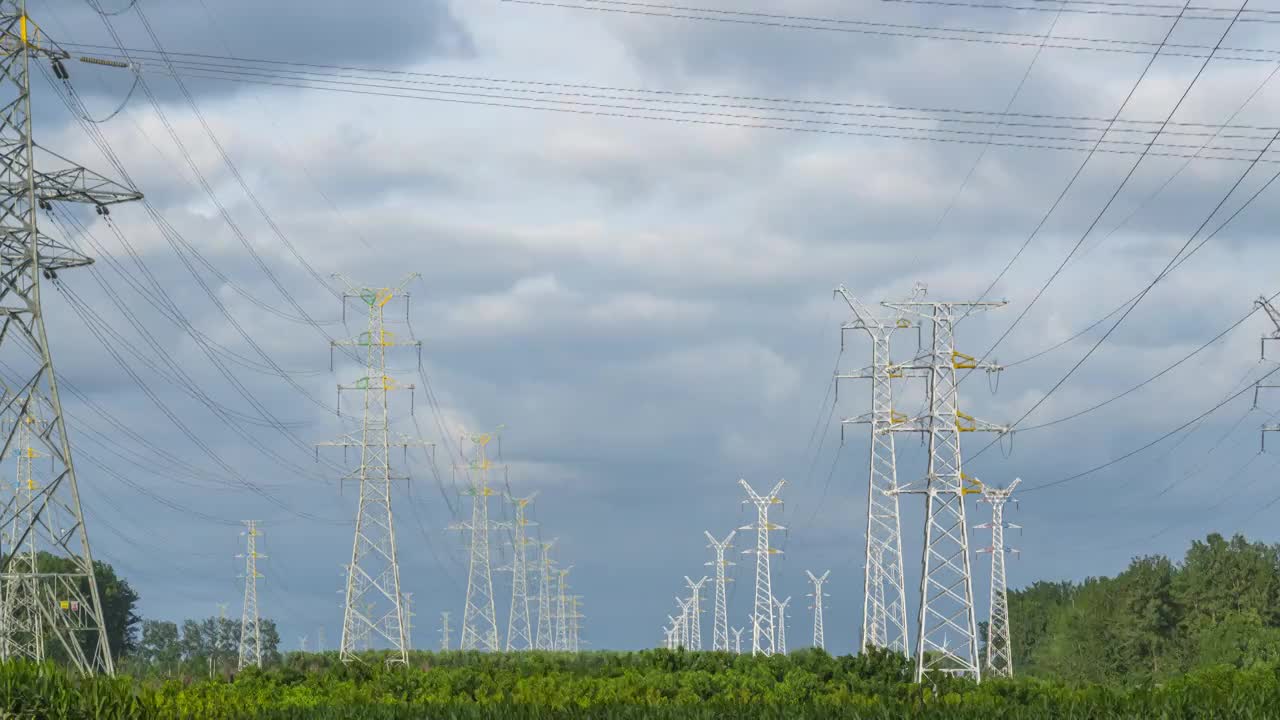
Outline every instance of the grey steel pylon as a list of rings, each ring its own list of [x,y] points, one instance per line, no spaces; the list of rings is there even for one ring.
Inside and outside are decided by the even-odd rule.
[[[685,575],[686,584],[691,592],[690,600],[689,639],[689,651],[702,651],[702,640],[700,620],[701,610],[701,596],[702,590],[708,578],[704,576],[696,582]]]
[[[729,635],[727,615],[726,584],[732,580],[726,577],[726,568],[735,564],[725,558],[725,551],[731,547],[737,531],[731,531],[723,541],[718,541],[707,531],[703,531],[709,542],[708,546],[714,550],[716,560],[705,563],[715,567],[715,577],[712,651],[729,651]]]
[[[689,649],[690,641],[690,616],[692,605],[692,598],[682,598],[678,596],[675,599],[680,611],[678,618],[677,633],[677,648]]]
[[[1007,523],[1003,520],[1003,508],[1020,481],[1018,477],[1006,488],[983,487],[981,501],[991,504],[992,521],[976,526],[979,529],[990,529],[992,533],[992,545],[977,551],[991,554],[992,560],[988,630],[986,649],[986,668],[988,672],[1003,677],[1013,677],[1013,664],[1005,566],[1005,553],[1018,551],[1004,547],[1004,529],[1020,529],[1019,525]]]
[[[440,630],[440,651],[448,651],[450,648],[450,611],[441,611],[442,622]]]
[[[399,383],[387,373],[387,349],[408,346],[421,351],[420,341],[400,341],[386,327],[385,308],[395,296],[407,296],[406,286],[419,276],[411,273],[397,287],[368,287],[355,285],[339,274],[333,276],[346,286],[342,298],[344,313],[348,301],[361,300],[367,314],[367,329],[353,340],[331,342],[331,348],[345,347],[364,352],[365,376],[350,385],[339,384],[339,413],[343,391],[356,391],[362,396],[362,412],[359,433],[347,434],[337,441],[318,444],[325,447],[359,448],[359,466],[342,479],[357,482],[359,500],[350,561],[346,567],[340,659],[347,663],[357,659],[357,651],[372,648],[375,635],[389,645],[386,663],[408,664],[407,620],[402,596],[392,508],[392,480],[408,480],[407,476],[394,474],[390,460],[390,449],[427,445],[418,439],[393,434],[390,427],[389,394],[394,391],[414,391],[415,385]]]
[[[21,659],[39,663],[45,660],[44,634],[41,607],[43,603],[36,546],[36,533],[29,533],[25,544],[20,550],[14,543],[22,525],[30,525],[33,503],[40,484],[35,468],[35,460],[43,455],[33,448],[34,435],[38,430],[36,419],[28,415],[22,419],[14,455],[17,467],[14,502],[29,508],[23,517],[15,516],[14,521],[4,532],[2,548],[11,549],[17,558],[0,588],[0,659]]]
[[[550,556],[550,551],[554,544],[555,540],[539,544],[539,575],[537,628],[535,636],[535,647],[539,650],[554,650],[553,615],[551,596],[552,574],[552,560]]]
[[[741,638],[744,628],[740,627],[735,628],[731,628],[734,637],[733,652],[737,654],[742,654],[741,643]]]
[[[580,611],[581,596],[577,595],[572,595],[568,597],[569,605],[569,615],[570,621],[568,633],[568,650],[575,653],[580,652],[580,645],[581,621],[584,617]]]
[[[894,364],[890,353],[892,336],[897,332],[920,327],[901,312],[888,318],[875,314],[841,285],[836,291],[847,303],[854,316],[853,320],[842,325],[841,340],[843,347],[845,330],[863,330],[872,340],[872,363],[860,372],[836,375],[836,394],[838,399],[839,380],[856,378],[871,380],[872,412],[853,421],[870,425],[870,453],[865,549],[865,560],[861,648],[880,647],[904,654],[909,652],[907,609],[896,462],[896,449],[892,427],[903,417],[894,410],[893,383],[907,372],[902,366]],[[911,299],[918,299],[925,294],[924,286],[917,284]]]
[[[929,355],[913,367],[928,372],[926,413],[894,424],[890,432],[924,432],[928,440],[928,467],[923,486],[899,486],[898,493],[924,493],[926,500],[920,603],[917,626],[915,679],[918,683],[932,673],[968,677],[976,681],[981,678],[965,496],[980,491],[981,484],[963,472],[960,438],[964,432],[987,431],[1005,434],[1010,428],[980,421],[959,409],[956,371],[960,369],[999,371],[999,365],[977,362],[973,357],[955,350],[954,327],[959,309],[967,315],[977,310],[1004,306],[1006,302],[938,302],[908,301],[899,303],[883,302],[884,306],[915,315],[932,326],[932,338]]]
[[[515,507],[512,565],[508,568],[512,571],[512,598],[509,615],[508,631],[505,650],[509,652],[534,649],[534,631],[531,625],[528,588],[528,570],[526,548],[530,542],[527,535],[527,527],[535,524],[527,520],[527,507],[534,499],[537,493],[523,498],[509,498]]]
[[[786,635],[786,610],[792,597],[788,596],[785,600],[779,601],[775,598],[774,602],[776,609],[775,629],[776,637],[776,652],[783,655],[787,654]]]
[[[33,536],[37,551],[69,560],[68,570],[38,574],[38,609],[44,642],[56,646],[80,673],[115,673],[79,492],[79,488],[47,333],[41,296],[42,282],[57,283],[60,271],[90,265],[93,260],[42,232],[38,225],[39,209],[50,210],[56,201],[94,204],[100,217],[108,215],[107,206],[141,199],[142,195],[38,146],[33,137],[30,73],[32,61],[50,62],[55,76],[65,82],[71,55],[57,46],[27,14],[25,0],[0,0],[0,176],[0,299],[4,320],[0,335],[0,352],[17,382],[0,379],[0,417],[20,419],[34,414],[41,419],[42,431],[33,435],[32,446],[49,459],[49,475],[28,502],[8,497],[0,511],[0,528],[16,527],[11,545],[0,554],[0,587],[13,579]],[[0,447],[0,457],[13,451],[20,423],[11,423]]]
[[[816,576],[810,571],[806,570],[806,574],[813,586],[813,593],[809,596],[814,599],[811,608],[814,612],[813,635],[813,647],[825,650],[824,613],[824,604],[823,599],[826,595],[823,590],[825,583],[828,579],[830,574],[829,569],[820,576]]]
[[[738,481],[748,496],[744,503],[752,503],[758,512],[756,524],[742,527],[741,530],[756,530],[757,536],[756,547],[742,552],[756,555],[756,569],[752,627],[752,654],[772,654],[776,649],[774,642],[773,600],[771,580],[771,556],[783,552],[769,544],[769,532],[785,529],[779,525],[771,523],[768,518],[769,507],[782,502],[779,495],[786,482],[781,479],[766,496],[759,495],[743,478]]]
[[[262,576],[257,570],[257,560],[266,556],[256,552],[257,539],[260,535],[256,521],[248,520],[245,523],[246,551],[244,555],[245,565],[244,579],[245,583],[238,650],[238,669],[242,670],[251,665],[262,667],[262,646],[260,620],[257,596],[257,582]]]
[[[412,599],[413,593],[408,592],[403,594],[404,615],[405,627],[406,650],[412,650],[413,646],[412,640],[413,620],[414,615]]]
[[[569,632],[568,623],[569,619],[567,596],[567,577],[572,568],[573,566],[557,569],[557,594],[555,616],[555,637],[553,649],[559,651],[569,651]]]
[[[489,472],[493,466],[486,447],[496,436],[491,433],[474,434],[470,439],[476,448],[476,456],[469,466],[476,478],[466,492],[472,499],[472,514],[470,523],[454,523],[451,528],[468,531],[469,569],[461,631],[460,649],[495,652],[500,650],[490,558],[490,533],[501,525],[489,521],[488,499],[497,494],[489,485]]]

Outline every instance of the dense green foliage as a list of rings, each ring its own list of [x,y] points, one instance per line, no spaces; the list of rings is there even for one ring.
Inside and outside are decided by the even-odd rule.
[[[1224,665],[1239,668],[1280,663],[1280,546],[1251,543],[1238,535],[1229,541],[1216,534],[1192,545],[1180,565],[1160,556],[1139,557],[1115,578],[1089,578],[1082,582],[1040,582],[1009,595],[1016,672],[1060,680],[1105,683],[1130,683],[1168,680],[1198,668]]]
[[[361,664],[342,666],[333,655],[291,655],[267,671],[244,671],[231,680],[149,680],[70,677],[52,666],[0,665],[0,716],[156,720],[184,718],[208,720],[308,718],[495,720],[535,720],[559,718],[614,720],[798,720],[919,717],[928,719],[1159,718],[1249,719],[1272,717],[1280,702],[1280,675],[1272,668],[1202,670],[1159,686],[1071,686],[1034,679],[972,683],[951,680],[934,689],[908,682],[910,665],[904,659],[884,654],[834,658],[817,651],[800,651],[788,657],[755,658],[717,653],[690,653],[657,650],[635,653],[527,654],[415,653],[411,667],[386,669],[376,653]]]

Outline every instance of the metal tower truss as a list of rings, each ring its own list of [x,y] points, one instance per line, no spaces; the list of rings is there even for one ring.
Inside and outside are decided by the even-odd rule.
[[[1018,553],[1016,549],[1005,548],[1004,529],[1022,529],[1019,525],[1007,523],[1003,520],[1004,507],[1021,479],[1015,479],[1006,489],[984,486],[979,502],[990,503],[992,518],[990,522],[975,526],[979,529],[990,529],[992,533],[992,545],[976,551],[991,554],[992,560],[988,630],[986,648],[986,668],[988,672],[1003,677],[1013,677],[1013,664],[1005,566],[1006,553]]]
[[[453,523],[450,528],[468,532],[469,570],[461,632],[460,649],[493,652],[501,650],[496,614],[491,565],[490,538],[492,531],[510,527],[503,523],[491,523],[489,519],[489,498],[499,494],[489,486],[489,472],[494,467],[487,453],[487,446],[496,436],[490,432],[472,435],[470,439],[476,448],[476,455],[468,467],[474,480],[465,492],[472,499],[472,514],[470,523]]]
[[[29,415],[22,420],[14,455],[16,459],[17,475],[14,489],[16,502],[27,507],[27,517],[17,518],[4,532],[1,547],[12,550],[17,559],[10,567],[10,571],[0,589],[0,658],[43,662],[45,658],[42,604],[42,593],[35,533],[29,533],[25,545],[20,550],[14,542],[22,524],[30,525],[34,499],[41,484],[36,468],[36,460],[43,456],[33,446],[33,434],[38,431],[37,420]]]
[[[392,509],[392,480],[409,480],[408,476],[394,474],[391,464],[391,447],[407,452],[409,446],[430,446],[418,439],[391,433],[389,396],[392,391],[413,391],[414,386],[401,384],[387,373],[387,350],[393,347],[412,347],[421,352],[420,341],[398,341],[386,327],[385,308],[395,296],[406,296],[405,287],[419,275],[411,274],[395,287],[373,288],[354,285],[341,275],[333,275],[347,286],[342,298],[344,310],[349,301],[360,299],[367,313],[367,330],[351,341],[334,341],[330,348],[347,347],[365,354],[365,376],[350,385],[339,385],[339,412],[343,391],[357,391],[364,400],[359,431],[319,446],[359,449],[359,466],[342,479],[357,482],[359,499],[350,563],[346,567],[346,582],[340,658],[344,663],[357,659],[356,650],[371,648],[376,636],[389,645],[388,663],[407,664],[407,625],[401,587]]]
[[[38,226],[39,209],[51,209],[54,201],[93,204],[100,216],[107,213],[107,206],[141,199],[141,194],[41,148],[34,142],[30,80],[32,62],[50,62],[57,77],[67,78],[64,62],[72,57],[53,43],[26,13],[25,0],[0,0],[0,159],[0,358],[9,368],[0,382],[0,416],[15,420],[36,416],[38,430],[30,433],[28,449],[48,460],[48,473],[32,492],[5,498],[0,511],[0,528],[10,528],[12,542],[0,551],[0,587],[23,582],[27,588],[23,611],[29,628],[38,622],[45,651],[68,662],[83,674],[115,672],[74,467],[41,302],[42,281],[55,282],[61,270],[89,265],[93,261],[68,245],[43,233]],[[31,553],[52,555],[68,562],[68,569],[31,575]],[[11,422],[3,437],[0,456],[6,456],[22,445],[18,437],[23,422]],[[13,654],[24,655],[28,652],[10,645]]]
[[[570,595],[568,598],[568,605],[570,622],[568,632],[568,645],[567,649],[571,652],[580,652],[581,644],[580,636],[581,630],[581,621],[585,616],[580,612],[582,595]]]
[[[752,625],[752,654],[771,655],[776,651],[773,615],[773,599],[771,581],[771,555],[781,554],[782,550],[769,546],[769,531],[784,530],[782,526],[771,523],[768,518],[769,507],[782,503],[779,494],[787,481],[781,479],[766,496],[759,495],[743,478],[738,482],[749,496],[743,503],[752,503],[757,511],[757,522],[753,525],[744,526],[739,530],[755,530],[758,536],[755,549],[744,550],[743,554],[756,554],[756,570]]]
[[[700,622],[702,590],[708,578],[704,576],[696,582],[685,575],[686,584],[691,592],[690,598],[689,625],[689,651],[702,651],[702,639]]]
[[[257,597],[257,582],[262,576],[256,569],[257,560],[266,556],[256,551],[257,539],[260,535],[255,521],[245,521],[246,552],[243,556],[245,563],[245,584],[238,651],[238,669],[242,670],[251,665],[262,667],[262,649],[260,620]]]
[[[741,639],[744,628],[739,627],[731,629],[734,637],[733,646],[733,652],[740,655],[742,651],[741,646]]]
[[[559,651],[567,651],[569,647],[569,630],[567,621],[570,619],[568,615],[567,577],[572,568],[572,566],[565,568],[557,569],[557,595],[555,615],[555,639],[553,649]]]
[[[535,650],[554,650],[554,633],[552,599],[552,567],[553,563],[550,552],[556,540],[540,544],[539,549],[539,575],[537,627],[535,635]]]
[[[811,608],[814,612],[813,639],[813,647],[825,650],[824,621],[824,605],[823,598],[827,596],[824,592],[823,588],[830,575],[830,570],[826,571],[820,576],[816,576],[810,571],[806,570],[806,574],[814,588],[813,593],[809,596],[813,598]]]
[[[736,531],[731,531],[723,541],[718,541],[707,531],[703,531],[709,542],[708,547],[715,551],[715,560],[705,564],[715,567],[713,630],[712,651],[729,652],[729,632],[727,614],[726,585],[732,579],[726,577],[727,568],[735,564],[731,561],[726,560],[725,555],[727,549],[731,548]]]
[[[786,612],[791,598],[789,595],[786,599],[779,601],[775,599],[774,602],[777,614],[775,623],[776,643],[776,652],[784,655],[787,654],[786,637]]]
[[[678,596],[675,599],[680,611],[678,618],[676,637],[677,648],[689,649],[690,641],[690,617],[692,602],[692,598],[682,598]]]
[[[934,673],[969,677],[979,681],[981,676],[973,595],[969,540],[964,497],[981,491],[981,483],[963,473],[960,440],[963,433],[977,431],[1007,433],[1010,428],[980,421],[959,409],[956,370],[965,369],[998,372],[999,365],[983,363],[955,350],[954,325],[960,312],[966,313],[1003,306],[1005,302],[937,302],[909,301],[881,305],[916,316],[932,325],[932,346],[924,362],[909,369],[924,369],[928,374],[926,413],[918,417],[904,419],[891,425],[890,432],[918,432],[927,434],[929,458],[923,485],[899,486],[898,493],[924,494],[926,498],[926,515],[916,647],[916,682]]]
[[[840,379],[871,379],[872,410],[869,414],[842,421],[842,436],[845,424],[860,423],[871,426],[870,460],[865,546],[864,603],[861,648],[881,647],[906,655],[909,651],[907,611],[894,435],[890,430],[905,417],[894,409],[893,381],[909,375],[924,377],[924,371],[911,369],[916,363],[894,364],[890,353],[891,339],[899,331],[915,330],[918,351],[920,322],[909,319],[904,310],[889,318],[878,316],[842,286],[835,291],[847,302],[855,319],[842,325],[842,347],[845,331],[864,330],[872,340],[872,364],[859,372],[836,375],[837,399]],[[910,300],[919,300],[926,292],[923,285],[917,284]]]
[[[512,598],[509,616],[507,640],[505,648],[507,652],[534,649],[534,632],[531,622],[528,587],[528,569],[526,547],[533,542],[527,538],[527,527],[537,524],[527,520],[527,506],[537,497],[536,493],[523,498],[507,498],[515,507],[512,565],[502,569],[512,571]]]
[[[450,650],[450,635],[451,631],[450,624],[450,612],[444,610],[441,614],[442,621],[440,631],[440,651],[446,651]]]

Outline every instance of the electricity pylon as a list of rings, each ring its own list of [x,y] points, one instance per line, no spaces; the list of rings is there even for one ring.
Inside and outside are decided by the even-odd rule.
[[[733,652],[740,655],[742,651],[741,646],[741,638],[744,628],[739,627],[737,628],[731,628],[734,638]]]
[[[513,547],[513,557],[510,569],[513,575],[511,604],[506,645],[506,652],[534,649],[533,627],[531,627],[528,591],[528,569],[526,557],[526,546],[531,543],[527,536],[527,527],[536,524],[528,521],[526,516],[527,506],[534,500],[536,493],[524,498],[509,498],[515,507]]]
[[[410,651],[413,647],[412,640],[413,620],[414,614],[412,600],[413,593],[404,593],[405,634],[406,640],[406,649]]]
[[[0,311],[4,318],[0,336],[0,353],[11,367],[7,378],[0,380],[0,416],[17,419],[40,417],[39,432],[32,433],[30,447],[50,461],[48,478],[29,498],[9,497],[0,509],[0,528],[13,528],[11,544],[0,551],[0,588],[24,576],[21,566],[34,541],[36,554],[47,553],[68,562],[64,571],[38,573],[29,609],[38,615],[44,644],[54,644],[80,673],[115,673],[79,492],[42,306],[41,281],[57,282],[60,271],[90,265],[93,260],[41,231],[38,226],[39,209],[51,210],[54,201],[93,204],[99,216],[107,216],[109,205],[142,199],[142,195],[40,147],[34,140],[30,83],[31,62],[51,62],[55,76],[65,82],[70,54],[55,45],[26,13],[26,0],[0,0],[0,106],[0,292]],[[13,451],[22,422],[13,422],[3,436],[0,457]],[[121,65],[113,61],[99,61],[104,65]],[[28,567],[25,583],[32,578]]]
[[[1005,566],[1005,552],[1018,552],[1006,548],[1004,542],[1004,529],[1021,529],[1019,525],[1007,523],[1002,519],[1004,506],[1020,482],[1020,478],[1015,480],[1006,488],[983,487],[981,502],[991,504],[992,518],[990,522],[975,526],[979,529],[990,529],[992,533],[992,545],[978,550],[992,555],[990,602],[986,655],[986,667],[988,672],[1004,677],[1013,677],[1013,664]]]
[[[702,641],[700,621],[701,607],[701,592],[708,578],[704,576],[696,582],[689,577],[685,576],[686,585],[691,592],[691,603],[689,627],[690,627],[689,636],[690,645],[688,649],[692,651],[702,651]]]
[[[490,531],[504,526],[489,522],[488,499],[497,493],[489,486],[489,474],[492,464],[487,454],[487,446],[495,436],[492,432],[472,435],[471,440],[477,449],[476,457],[469,466],[477,479],[466,492],[472,499],[471,523],[454,523],[451,528],[468,531],[469,569],[461,634],[461,649],[494,652],[500,650],[490,559]]]
[[[11,548],[17,559],[0,588],[0,658],[30,660],[38,663],[45,660],[44,636],[41,609],[42,603],[35,533],[30,533],[24,546],[20,551],[14,542],[21,527],[16,516],[13,523],[4,533],[3,548]],[[34,468],[36,459],[44,456],[33,448],[33,434],[38,431],[35,418],[29,415],[22,419],[15,451],[17,470],[14,501],[28,507],[27,516],[22,519],[29,524],[32,505],[39,486]]]
[[[1266,341],[1280,341],[1280,312],[1266,296],[1261,296],[1254,302],[1255,308],[1261,308],[1266,312],[1274,327],[1273,331],[1263,336],[1260,343],[1261,347],[1260,359],[1265,360]],[[1262,428],[1262,451],[1265,452],[1265,440],[1267,432],[1280,432],[1280,424],[1264,424]],[[1280,388],[1278,384],[1263,384],[1260,380],[1255,386],[1254,407],[1258,406],[1258,396],[1261,389],[1273,389]]]
[[[444,611],[441,613],[442,621],[440,632],[440,651],[448,651],[450,648],[450,611]]]
[[[909,371],[893,363],[890,352],[892,336],[899,330],[919,329],[919,323],[909,320],[901,310],[892,318],[879,317],[842,286],[835,291],[847,302],[855,318],[841,327],[841,343],[843,348],[845,330],[863,330],[872,339],[872,357],[870,366],[858,372],[836,375],[837,398],[840,379],[871,379],[871,413],[851,421],[870,425],[871,434],[865,547],[864,600],[861,648],[882,647],[906,655],[909,651],[907,610],[894,434],[890,430],[903,417],[894,410],[893,380],[903,377]],[[916,300],[925,294],[924,286],[917,285],[911,299]]]
[[[344,313],[348,302],[357,298],[365,304],[368,329],[352,340],[331,342],[331,347],[349,347],[365,353],[365,374],[355,384],[338,386],[340,412],[343,391],[357,391],[363,396],[360,431],[320,446],[359,449],[359,466],[342,478],[358,483],[359,499],[351,557],[347,566],[340,658],[344,663],[357,659],[356,650],[370,647],[375,633],[391,646],[386,662],[407,664],[408,643],[393,520],[391,486],[393,480],[408,480],[407,476],[394,474],[390,462],[390,449],[427,445],[418,439],[391,434],[389,415],[389,394],[394,391],[414,391],[415,385],[400,383],[387,374],[387,350],[396,347],[412,347],[421,352],[420,341],[398,341],[386,327],[385,307],[397,295],[408,297],[404,288],[419,275],[410,273],[397,287],[358,287],[339,274],[333,276],[346,286],[342,298]]]
[[[690,643],[690,617],[692,605],[692,599],[676,596],[676,602],[680,609],[677,638],[679,648],[689,649]]]
[[[567,589],[566,579],[573,566],[556,569],[556,593],[553,628],[554,637],[552,650],[565,651],[568,646],[568,630],[567,626],[568,614],[566,593]]]
[[[806,570],[806,574],[813,585],[814,590],[810,596],[813,600],[812,608],[814,612],[813,639],[813,647],[820,649],[825,649],[824,625],[824,606],[823,599],[826,595],[822,589],[830,574],[829,569],[821,576],[816,576],[810,571]]]
[[[776,632],[777,645],[776,652],[785,655],[787,654],[786,637],[786,610],[792,597],[788,596],[785,600],[780,601],[774,600],[777,613],[775,632]]]
[[[981,363],[955,349],[954,326],[959,311],[972,312],[1006,305],[1003,301],[975,302],[929,302],[914,300],[896,303],[884,301],[883,306],[916,316],[932,326],[930,353],[912,368],[927,370],[927,403],[924,415],[894,423],[890,432],[919,432],[927,434],[929,458],[923,487],[898,488],[899,493],[925,494],[926,502],[920,604],[917,627],[915,681],[920,682],[930,673],[969,677],[978,682],[981,676],[972,577],[965,495],[980,492],[981,483],[963,473],[960,437],[964,432],[987,431],[1005,434],[1010,428],[980,421],[959,409],[956,371],[983,369],[989,373],[1001,370],[997,364]]]
[[[257,580],[263,576],[258,573],[256,565],[258,559],[265,556],[256,551],[257,538],[260,534],[255,521],[247,520],[245,533],[247,546],[244,556],[245,562],[245,584],[238,652],[238,669],[242,670],[249,665],[262,666],[262,649],[260,620],[257,597]]]
[[[550,556],[550,551],[556,541],[554,540],[540,544],[539,552],[538,620],[534,647],[539,650],[554,650],[553,615],[551,596],[552,572],[552,560]]]
[[[726,583],[730,581],[726,576],[726,568],[735,564],[725,559],[725,551],[732,547],[732,542],[737,532],[732,530],[723,541],[718,541],[707,531],[703,531],[709,542],[708,546],[715,551],[715,560],[705,564],[715,567],[715,591],[713,625],[713,634],[712,651],[729,651],[729,638],[727,614]]]
[[[772,654],[776,649],[774,642],[773,601],[771,582],[771,554],[781,554],[781,550],[769,546],[769,531],[785,529],[781,526],[771,523],[767,517],[770,506],[782,503],[779,495],[786,481],[781,479],[766,496],[759,495],[744,479],[740,479],[740,484],[749,497],[744,503],[751,502],[757,510],[757,521],[755,525],[743,526],[741,530],[757,530],[756,549],[743,550],[743,554],[756,554],[756,567],[753,620],[752,625],[752,654]]]
[[[580,606],[581,596],[577,595],[572,595],[568,597],[569,603],[569,614],[570,622],[568,634],[568,650],[575,653],[580,652],[580,639],[581,621],[584,617],[580,611]]]

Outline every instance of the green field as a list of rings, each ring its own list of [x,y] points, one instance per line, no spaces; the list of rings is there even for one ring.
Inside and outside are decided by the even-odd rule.
[[[935,688],[908,683],[910,667],[904,659],[886,654],[834,658],[818,651],[800,651],[788,657],[756,658],[713,653],[654,650],[632,653],[478,655],[469,653],[415,654],[410,668],[385,669],[374,654],[366,664],[341,665],[334,655],[288,655],[278,667],[241,673],[232,679],[154,678],[76,679],[51,666],[11,665],[0,667],[0,708],[7,717],[54,718],[378,718],[501,719],[575,718],[676,720],[818,718],[1270,718],[1280,716],[1280,672],[1273,666],[1207,668],[1162,683],[1131,686],[1059,683],[1031,678],[975,684],[951,680]]]

